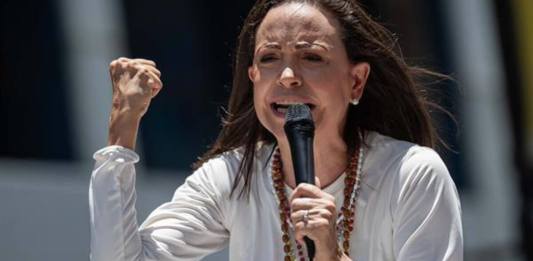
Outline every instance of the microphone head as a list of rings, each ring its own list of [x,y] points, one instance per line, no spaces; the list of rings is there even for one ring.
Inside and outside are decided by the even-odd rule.
[[[302,104],[295,104],[289,106],[285,117],[285,126],[289,125],[296,124],[296,123],[308,125],[308,124],[314,127],[313,119],[312,118],[311,110],[308,105]]]

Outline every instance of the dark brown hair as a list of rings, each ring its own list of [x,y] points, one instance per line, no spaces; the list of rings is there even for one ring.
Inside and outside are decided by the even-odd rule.
[[[222,129],[217,139],[211,148],[193,167],[198,168],[206,161],[224,152],[238,148],[243,148],[243,157],[233,185],[232,195],[242,181],[244,184],[238,196],[249,195],[257,142],[276,143],[274,136],[261,125],[254,111],[252,82],[248,78],[248,67],[252,65],[257,29],[269,10],[284,3],[293,2],[301,2],[315,5],[333,15],[338,21],[341,27],[341,36],[349,59],[352,63],[365,62],[370,63],[371,71],[362,98],[357,106],[349,106],[344,133],[344,139],[351,152],[361,141],[357,135],[365,135],[370,130],[399,139],[434,148],[439,139],[429,114],[429,108],[437,106],[429,101],[420,80],[427,76],[443,76],[424,69],[408,66],[401,56],[397,40],[391,32],[375,21],[353,0],[258,0],[252,8],[245,20],[239,36],[235,55],[232,91],[225,117],[222,122]]]

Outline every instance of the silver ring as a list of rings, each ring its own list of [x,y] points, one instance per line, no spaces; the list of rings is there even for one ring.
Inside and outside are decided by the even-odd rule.
[[[307,226],[309,219],[309,210],[306,210],[304,213],[303,219],[304,225],[305,226]]]

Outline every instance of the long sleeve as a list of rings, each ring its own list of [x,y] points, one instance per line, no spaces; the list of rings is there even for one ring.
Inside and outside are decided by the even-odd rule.
[[[436,260],[459,261],[463,260],[463,241],[460,202],[456,188],[444,164],[438,155],[432,150],[419,147],[416,152],[406,157],[400,169],[400,174],[396,184],[398,188],[392,209],[394,250],[395,255],[398,261]]]
[[[221,249],[227,245],[228,233],[221,221],[223,217],[218,189],[211,179],[212,173],[207,173],[210,166],[205,166],[190,176],[184,184],[176,192],[172,201],[164,204],[152,212],[140,228],[137,223],[135,207],[135,170],[134,165],[138,160],[137,154],[131,150],[118,146],[108,146],[95,153],[94,157],[96,161],[95,167],[92,173],[89,194],[89,199],[91,223],[91,261],[105,261],[109,260],[118,261],[179,260],[198,260],[208,254]]]

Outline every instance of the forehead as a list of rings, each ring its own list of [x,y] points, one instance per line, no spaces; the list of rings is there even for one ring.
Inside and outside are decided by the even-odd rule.
[[[340,41],[338,29],[338,23],[334,17],[328,13],[317,7],[306,3],[287,3],[271,9],[264,18],[257,31],[256,40],[256,44],[263,42],[279,42],[308,41],[321,40],[329,42],[335,42]]]

